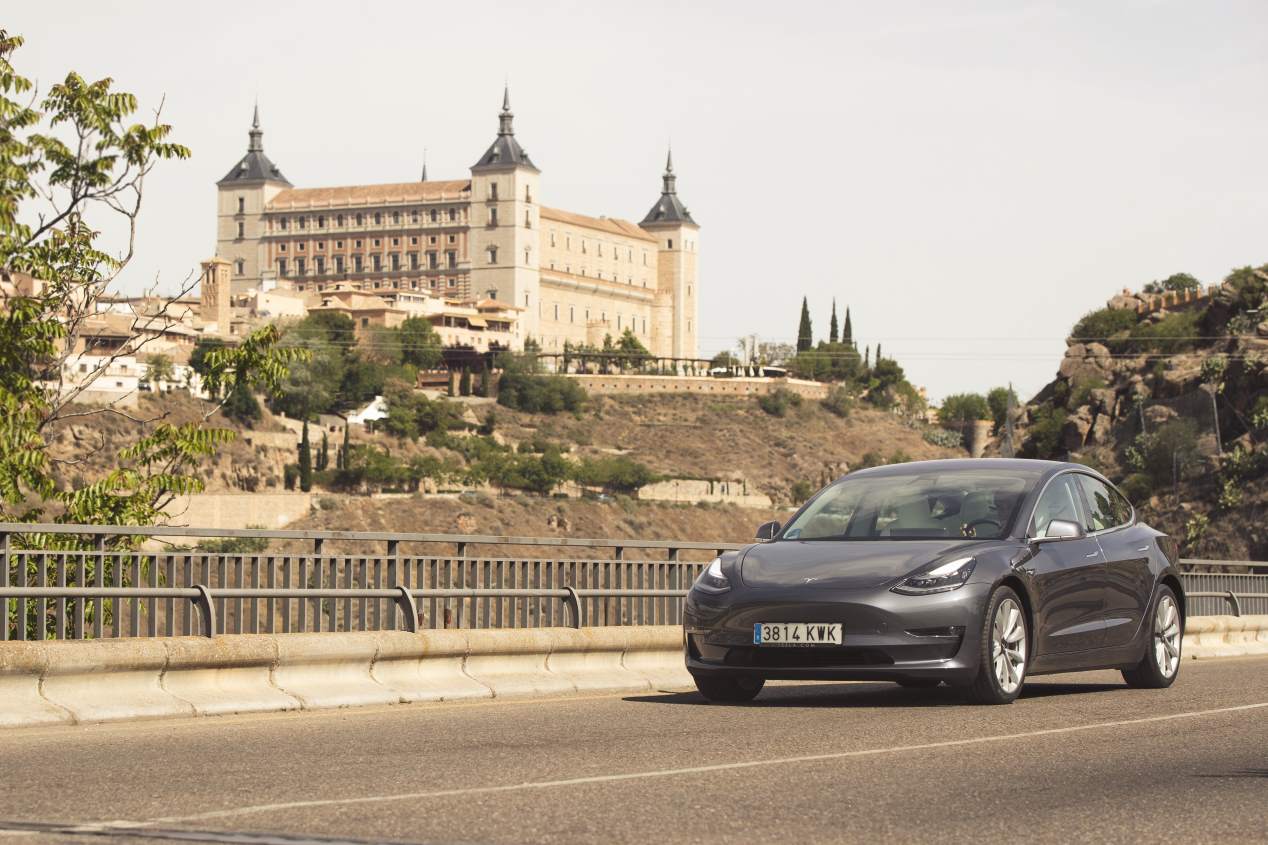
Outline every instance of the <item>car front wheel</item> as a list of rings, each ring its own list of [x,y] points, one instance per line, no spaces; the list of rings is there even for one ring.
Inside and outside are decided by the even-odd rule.
[[[969,702],[981,704],[1008,704],[1017,698],[1023,685],[1028,664],[1028,644],[1026,615],[1020,599],[1011,588],[1000,586],[992,593],[983,619],[980,639],[979,668],[977,676],[963,689]]]

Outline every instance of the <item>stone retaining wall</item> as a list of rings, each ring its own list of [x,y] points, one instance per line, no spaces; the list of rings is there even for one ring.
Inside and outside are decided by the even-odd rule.
[[[724,396],[759,396],[783,388],[812,401],[826,398],[830,385],[824,383],[786,378],[735,377],[731,378],[719,378],[700,376],[617,375],[567,374],[568,378],[576,380],[590,395],[641,394],[666,394],[675,393]]]

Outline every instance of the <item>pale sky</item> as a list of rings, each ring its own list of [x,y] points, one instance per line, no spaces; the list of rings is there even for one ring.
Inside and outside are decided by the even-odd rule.
[[[830,300],[850,306],[860,344],[878,343],[935,397],[1012,382],[1027,397],[1053,376],[1072,322],[1116,292],[1182,270],[1214,283],[1233,267],[1268,261],[1268,8],[1265,2],[896,2],[482,3],[64,2],[7,7],[3,25],[27,38],[14,63],[43,87],[74,69],[91,78],[109,75],[150,109],[166,96],[165,116],[194,158],[160,167],[148,182],[138,255],[124,279],[125,288],[173,287],[214,250],[214,184],[245,151],[252,104],[259,97],[266,151],[295,185],[305,187],[417,180],[425,147],[431,179],[461,178],[495,135],[503,82],[509,78],[518,138],[542,170],[542,202],[577,212],[639,220],[658,196],[666,146],[672,139],[679,192],[701,225],[701,352],[710,355],[750,332],[769,340],[793,340],[802,296],[809,296],[816,335],[826,335]]]

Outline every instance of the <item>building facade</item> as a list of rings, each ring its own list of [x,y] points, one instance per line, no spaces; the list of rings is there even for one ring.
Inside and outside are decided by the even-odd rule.
[[[699,227],[677,195],[672,160],[667,160],[660,198],[639,224],[618,218],[588,216],[541,205],[541,172],[515,138],[509,95],[504,97],[496,138],[463,180],[428,181],[425,166],[418,182],[322,188],[295,188],[264,152],[258,110],[254,114],[247,153],[217,184],[217,258],[228,262],[233,295],[282,287],[309,294],[348,289],[388,298],[404,290],[450,300],[492,300],[520,309],[512,331],[516,348],[531,336],[547,352],[561,352],[565,344],[601,346],[606,335],[615,340],[628,329],[656,356],[691,358],[697,356]]]

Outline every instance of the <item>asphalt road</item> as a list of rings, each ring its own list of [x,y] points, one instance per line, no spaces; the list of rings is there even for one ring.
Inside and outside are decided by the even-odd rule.
[[[510,702],[424,705],[0,732],[0,843],[296,842],[768,842],[783,845],[851,841],[1268,842],[1268,658],[1186,663],[1175,687],[1165,691],[1131,691],[1111,672],[1038,678],[1011,707],[963,707],[948,690],[908,691],[889,684],[782,685],[768,688],[753,706],[706,706],[696,694],[679,692]]]

